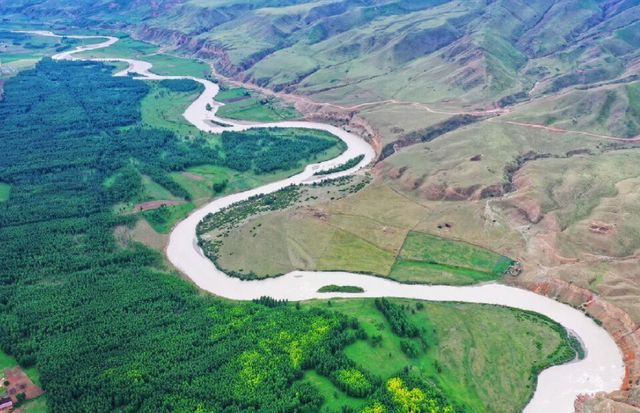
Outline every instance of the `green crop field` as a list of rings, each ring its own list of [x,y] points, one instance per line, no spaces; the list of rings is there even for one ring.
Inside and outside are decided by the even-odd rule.
[[[437,284],[467,284],[501,278],[512,263],[510,259],[482,248],[469,244],[413,231],[408,234],[398,257],[391,270],[389,277],[403,281],[423,282]]]

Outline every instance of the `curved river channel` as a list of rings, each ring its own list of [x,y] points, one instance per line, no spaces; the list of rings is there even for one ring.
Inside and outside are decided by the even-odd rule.
[[[318,170],[337,166],[358,155],[364,155],[364,159],[353,169],[322,177],[328,179],[352,174],[370,164],[375,159],[375,152],[367,142],[344,130],[327,124],[308,122],[249,123],[217,118],[215,112],[221,104],[213,101],[220,88],[209,80],[185,76],[161,76],[151,72],[152,65],[143,61],[120,58],[90,59],[92,60],[125,62],[130,66],[115,76],[131,75],[148,80],[177,79],[191,79],[203,85],[206,90],[186,110],[183,116],[200,130],[215,133],[227,130],[241,131],[253,128],[276,127],[290,127],[326,130],[347,143],[348,149],[338,157],[322,163],[307,166],[303,172],[289,178],[248,191],[234,194],[215,200],[193,213],[173,229],[166,252],[168,260],[199,287],[216,295],[237,300],[246,300],[266,296],[293,301],[334,297],[400,297],[436,301],[451,301],[500,305],[540,313],[558,322],[581,340],[587,356],[582,360],[548,368],[539,375],[536,391],[524,411],[528,413],[561,413],[573,411],[574,400],[578,394],[617,390],[623,384],[624,368],[621,351],[608,333],[580,311],[569,306],[526,290],[493,283],[476,286],[446,286],[408,285],[377,277],[344,272],[325,272],[295,271],[277,278],[255,281],[244,281],[228,276],[207,259],[197,244],[196,225],[208,214],[255,195],[270,193],[292,184],[306,184],[320,180],[313,174]],[[105,36],[66,36],[70,38],[104,40],[104,42],[81,46],[73,50],[55,55],[54,59],[82,60],[73,54],[107,47],[117,42],[118,38]],[[322,294],[316,291],[321,287],[329,284],[361,286],[366,292],[357,294],[334,293]],[[32,34],[61,37],[50,32],[31,30]],[[207,102],[214,107],[210,112],[206,108]]]

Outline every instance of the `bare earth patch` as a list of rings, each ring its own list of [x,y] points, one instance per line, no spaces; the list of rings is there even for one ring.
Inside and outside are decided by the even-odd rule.
[[[146,211],[150,210],[157,209],[163,206],[169,207],[170,206],[180,205],[186,203],[186,201],[180,200],[160,200],[156,201],[150,201],[142,203],[135,205],[134,210],[137,212]]]
[[[9,383],[6,390],[8,395],[15,404],[17,401],[17,395],[23,393],[24,393],[27,401],[38,397],[45,393],[44,391],[34,384],[22,369],[20,366],[4,370],[4,380]]]

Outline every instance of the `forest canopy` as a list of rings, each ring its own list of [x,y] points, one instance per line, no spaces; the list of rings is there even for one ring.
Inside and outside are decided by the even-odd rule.
[[[131,180],[128,168],[132,159],[148,174],[159,180],[171,171],[201,163],[219,162],[219,153],[204,142],[185,142],[171,133],[141,125],[139,103],[148,90],[146,83],[123,77],[112,77],[110,68],[100,63],[41,61],[34,70],[24,71],[6,83],[4,100],[0,104],[0,154],[0,181],[11,185],[13,195],[0,206],[0,304],[0,345],[3,351],[15,355],[23,367],[38,366],[51,412],[122,411],[288,411],[317,408],[322,400],[312,386],[298,381],[302,368],[318,363],[319,350],[332,357],[352,335],[346,333],[355,328],[344,316],[315,310],[302,311],[290,306],[272,308],[250,303],[232,304],[201,296],[189,285],[164,269],[160,255],[136,243],[124,249],[114,243],[114,226],[132,224],[133,217],[114,216],[111,205],[127,195],[127,185],[116,185],[117,194],[102,184],[106,178],[115,174]],[[288,356],[294,344],[299,350],[295,359]]]

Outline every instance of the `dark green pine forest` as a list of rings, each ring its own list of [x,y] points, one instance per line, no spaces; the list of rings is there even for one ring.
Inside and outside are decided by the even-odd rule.
[[[204,295],[167,268],[161,255],[139,244],[119,246],[113,236],[115,227],[134,224],[136,217],[114,215],[112,206],[135,195],[135,174],[129,173],[133,165],[179,196],[183,188],[171,184],[167,173],[195,165],[227,162],[220,148],[203,139],[188,141],[141,123],[140,101],[150,88],[145,82],[111,76],[112,68],[99,63],[57,62],[44,59],[33,69],[24,71],[6,82],[0,108],[0,182],[11,186],[11,198],[0,205],[0,349],[16,357],[23,367],[37,366],[47,397],[49,412],[159,412],[163,411],[208,412],[316,412],[323,401],[317,390],[300,379],[305,369],[314,369],[347,394],[378,399],[377,405],[391,403],[382,383],[347,358],[342,351],[347,344],[365,336],[357,321],[337,312],[289,304],[275,306],[269,299],[256,303],[233,303]],[[428,390],[431,403],[447,404],[430,385],[407,376],[405,383]],[[106,187],[103,182],[112,175],[123,181]]]

